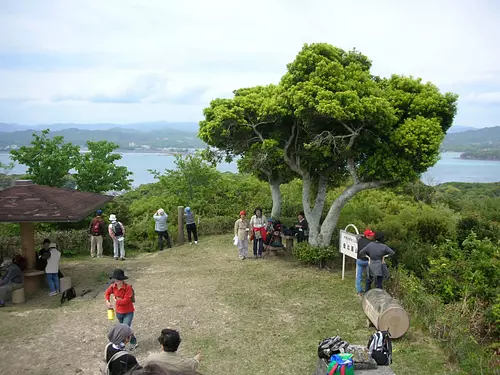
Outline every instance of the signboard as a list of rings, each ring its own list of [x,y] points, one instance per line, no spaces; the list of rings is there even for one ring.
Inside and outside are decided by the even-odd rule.
[[[340,252],[352,258],[357,259],[358,241],[357,235],[353,233],[350,233],[344,230],[340,230],[340,245],[339,243]]]
[[[344,280],[345,268],[345,259],[346,255],[352,258],[357,259],[357,252],[358,248],[357,244],[358,240],[357,235],[359,232],[357,228],[352,223],[346,226],[345,230],[340,230],[339,243],[339,247],[340,251],[343,255],[342,270],[342,280]],[[357,234],[347,232],[348,227],[353,227]]]

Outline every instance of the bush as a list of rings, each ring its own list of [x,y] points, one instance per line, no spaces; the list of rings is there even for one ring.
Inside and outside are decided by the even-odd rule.
[[[302,242],[294,244],[292,252],[295,257],[300,261],[304,263],[317,266],[321,268],[325,266],[326,262],[331,261],[338,257],[339,254],[338,249],[332,246],[326,247],[311,246],[308,242]]]

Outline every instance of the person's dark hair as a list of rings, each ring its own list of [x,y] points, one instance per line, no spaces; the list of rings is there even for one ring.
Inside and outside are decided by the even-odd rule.
[[[181,339],[178,331],[177,331],[173,329],[166,328],[168,329],[163,329],[160,336],[158,340],[163,347],[165,352],[176,352],[181,342]]]
[[[380,232],[378,230],[375,234],[375,241],[382,242],[382,244],[385,240],[385,237],[384,232]]]
[[[299,216],[305,217],[305,215],[304,211],[300,211],[299,214]]]
[[[256,216],[258,210],[259,212],[260,210],[261,215],[262,213],[262,208],[258,207],[256,209],[255,207],[254,213]]]
[[[48,243],[50,244],[51,243],[50,239],[46,238],[45,240],[44,238],[43,244]]]

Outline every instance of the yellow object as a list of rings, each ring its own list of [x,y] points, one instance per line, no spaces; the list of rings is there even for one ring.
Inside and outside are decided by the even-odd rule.
[[[107,316],[108,314],[108,319],[110,320],[114,320],[115,318],[115,313],[113,308],[109,308],[108,311]]]

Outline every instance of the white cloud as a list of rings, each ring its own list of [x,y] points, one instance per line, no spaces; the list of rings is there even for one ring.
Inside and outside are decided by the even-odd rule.
[[[490,1],[460,2],[449,0],[424,1],[372,0],[343,1],[325,0],[258,0],[254,1],[204,0],[186,0],[181,2],[169,0],[44,0],[3,0],[0,15],[0,99],[10,100],[10,106],[2,106],[3,121],[22,122],[46,122],[81,116],[78,122],[144,120],[138,116],[200,120],[203,107],[214,97],[228,94],[236,88],[277,82],[302,45],[307,42],[326,42],[348,49],[355,47],[374,61],[374,73],[384,75],[394,73],[420,76],[443,87],[452,87],[463,95],[463,86],[493,80],[499,83],[500,47],[496,41],[500,35],[500,9]],[[12,104],[13,98],[29,98],[31,102]],[[468,102],[463,99],[456,123],[460,123],[460,112]],[[26,57],[20,64],[18,60],[19,53]],[[24,109],[30,105],[30,114]]]

